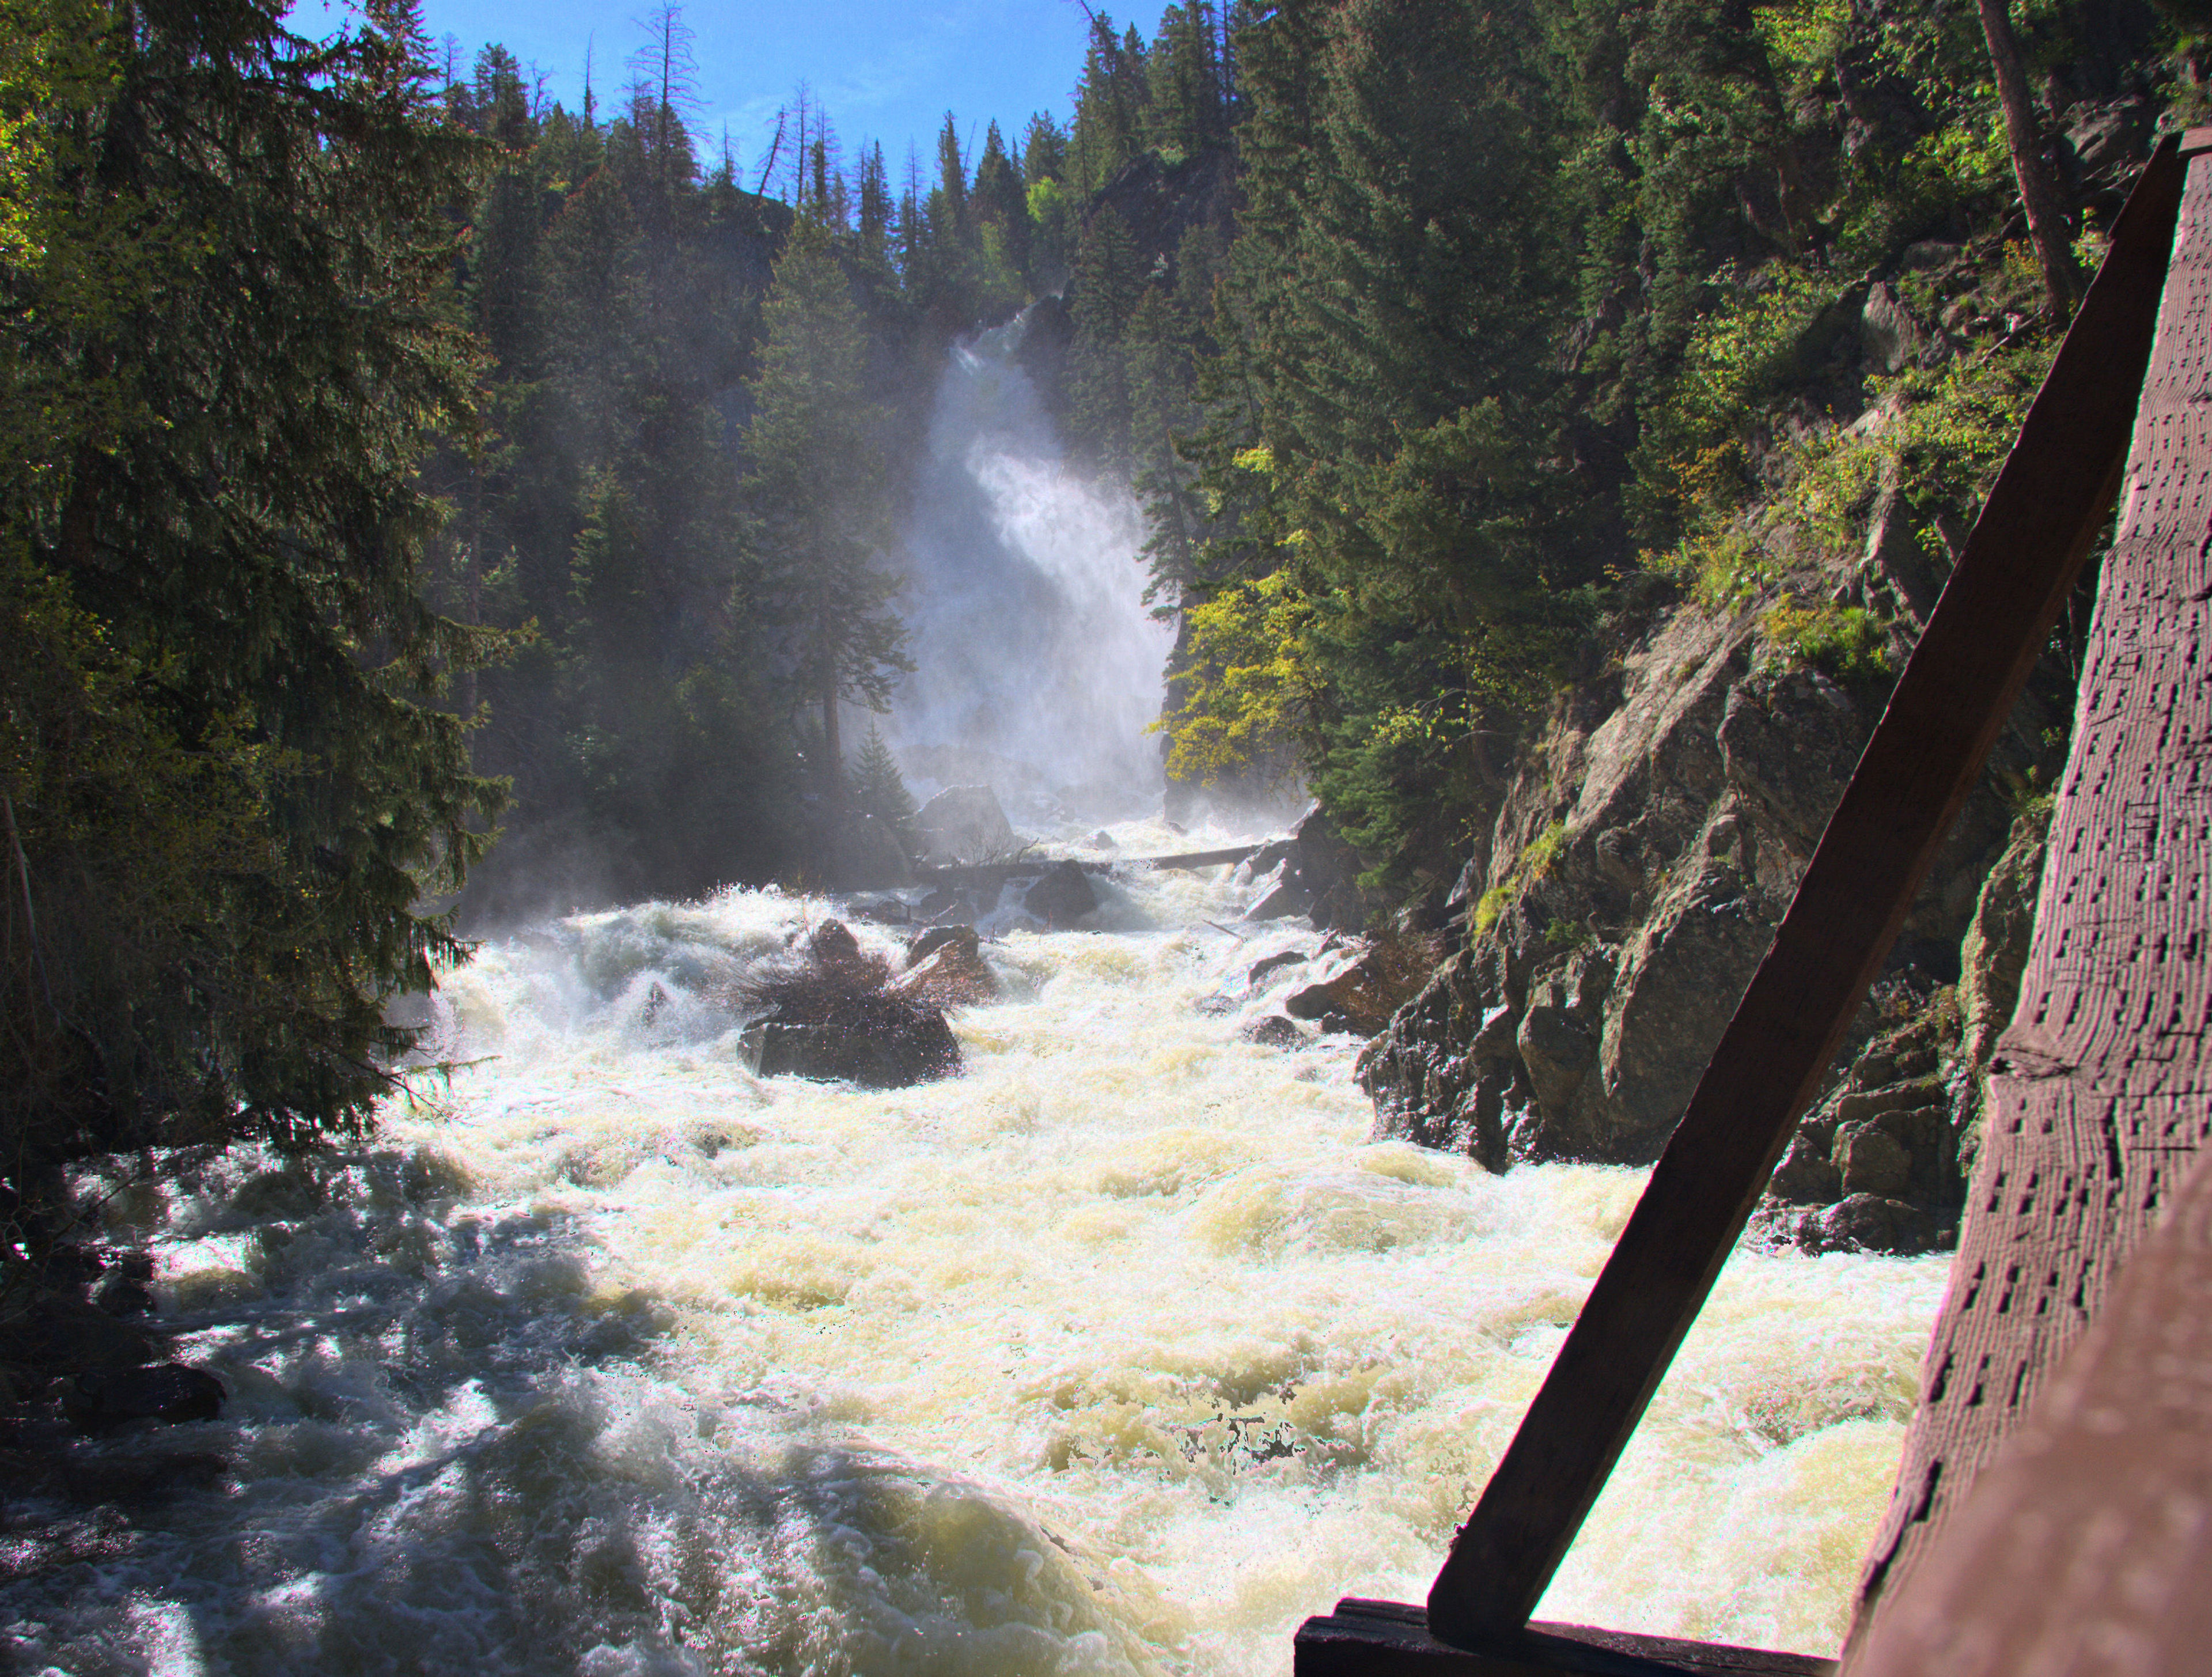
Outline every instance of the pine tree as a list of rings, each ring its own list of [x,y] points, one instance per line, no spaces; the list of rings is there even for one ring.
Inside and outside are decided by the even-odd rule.
[[[11,852],[9,989],[0,1112],[11,1193],[76,1151],[258,1133],[286,1146],[365,1123],[388,1080],[376,1061],[412,1041],[382,1021],[384,1002],[459,952],[445,921],[419,908],[427,893],[454,888],[481,852],[500,790],[470,772],[465,720],[428,702],[447,676],[490,651],[489,638],[435,616],[420,592],[420,563],[440,520],[416,471],[434,428],[470,435],[475,354],[437,302],[457,254],[452,220],[477,143],[434,109],[412,14],[372,4],[360,29],[319,46],[283,33],[271,10],[244,0],[115,5],[77,0],[44,10],[76,79],[42,104],[43,156],[29,185],[53,237],[5,256],[7,428],[36,410],[44,435],[13,434],[0,501],[1,629],[11,696],[0,769]]]
[[[1127,225],[1109,203],[1097,207],[1083,232],[1073,286],[1072,311],[1076,326],[1071,373],[1075,433],[1109,468],[1126,472],[1130,458],[1133,416],[1125,334],[1142,298],[1144,276],[1139,253]]]
[[[1069,168],[1077,189],[1086,195],[1104,187],[1137,154],[1142,144],[1146,94],[1145,45],[1133,28],[1118,39],[1106,14],[1095,16],[1083,73],[1076,93],[1074,118],[1069,145]]]
[[[854,812],[877,819],[891,830],[911,855],[914,849],[913,821],[917,809],[894,758],[878,726],[872,720],[850,775],[849,806]]]
[[[834,809],[845,788],[839,709],[847,700],[883,710],[897,674],[912,667],[902,655],[903,629],[890,606],[900,583],[884,562],[893,540],[885,469],[878,443],[884,425],[867,388],[866,342],[849,287],[821,228],[801,222],[780,263],[764,311],[766,335],[757,373],[749,385],[754,411],[744,441],[750,471],[744,487],[754,522],[751,543],[763,594],[779,617],[790,684],[797,697],[818,708],[823,735],[817,784]]]
[[[1025,189],[1018,167],[1009,156],[995,120],[988,125],[983,149],[976,167],[972,195],[975,214],[982,236],[983,253],[990,267],[1005,270],[1003,276],[994,274],[1000,285],[1018,292],[1029,270],[1030,230]]]

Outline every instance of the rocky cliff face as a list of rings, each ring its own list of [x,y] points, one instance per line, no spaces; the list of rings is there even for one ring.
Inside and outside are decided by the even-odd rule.
[[[1791,897],[1887,697],[1883,688],[1788,665],[1765,641],[1758,611],[1727,615],[1686,606],[1659,617],[1617,652],[1602,676],[1565,694],[1452,893],[1446,936],[1454,951],[1365,1053],[1360,1067],[1384,1133],[1470,1152],[1494,1168],[1535,1159],[1647,1163],[1664,1144]],[[1947,1077],[1956,1048],[1940,1043],[1921,1056],[1854,1057],[1960,978],[1960,951],[1985,880],[2007,848],[2013,811],[1988,785],[1960,817],[1839,1062],[1864,1075],[1861,1107],[1828,1115],[1817,1170],[1802,1170],[1796,1191],[1811,1205],[1867,1193],[1913,1209],[1921,1233],[1879,1244],[1937,1239],[1942,1207],[1957,1204],[1959,1100]],[[2035,750],[2031,737],[2004,746],[2002,768],[2023,769]],[[1930,1076],[1936,1092],[1884,1095],[1893,1085]]]

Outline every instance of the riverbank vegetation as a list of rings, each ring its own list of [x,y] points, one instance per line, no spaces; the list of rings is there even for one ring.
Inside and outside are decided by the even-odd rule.
[[[656,13],[620,87],[549,102],[503,49],[436,64],[411,11],[381,3],[329,42],[289,36],[269,5],[8,0],[0,43],[0,681],[7,875],[0,1123],[11,1194],[79,1151],[252,1133],[289,1144],[362,1122],[399,1046],[385,1006],[458,951],[443,907],[507,823],[470,901],[477,914],[797,875],[848,803],[900,805],[885,753],[848,770],[835,698],[877,705],[903,665],[895,531],[947,344],[1029,307],[1022,361],[1090,466],[1130,482],[1151,513],[1151,599],[1182,628],[1162,744],[1181,796],[1309,783],[1367,862],[1378,902],[1443,892],[1516,771],[1515,752],[1638,617],[1683,598],[1761,613],[1778,660],[1878,684],[1911,641],[2153,132],[2199,110],[2203,21],[2130,0],[1285,0],[1169,6],[1153,38],[1098,17],[1066,128],[1047,115],[966,148],[950,114],[928,168],[841,139],[804,93],[757,157],[703,146],[688,123],[692,49],[678,11]]]

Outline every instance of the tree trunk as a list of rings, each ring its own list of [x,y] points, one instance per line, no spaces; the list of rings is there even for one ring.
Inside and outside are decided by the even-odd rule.
[[[824,682],[823,699],[823,712],[825,771],[824,795],[832,814],[842,815],[845,800],[845,792],[839,716],[839,690],[834,672]]]
[[[2059,184],[2034,112],[2009,14],[2009,0],[1978,0],[2030,237],[2043,274],[2052,313],[2064,315],[2080,296],[2082,288],[2071,252],[2069,221],[2063,204]]]

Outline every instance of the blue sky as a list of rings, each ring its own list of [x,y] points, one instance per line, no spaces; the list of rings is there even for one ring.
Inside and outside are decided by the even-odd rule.
[[[1047,109],[1065,124],[1081,66],[1088,21],[1078,0],[689,0],[683,18],[694,32],[701,104],[696,126],[706,155],[718,155],[725,124],[746,179],[756,177],[774,131],[775,112],[803,79],[827,112],[849,158],[862,140],[881,140],[894,180],[901,176],[909,140],[930,169],[937,131],[947,108],[957,115],[964,143],[994,118],[1015,146],[1032,112]],[[423,0],[425,21],[433,40],[456,37],[465,64],[486,43],[499,42],[544,75],[548,93],[573,109],[580,106],[587,39],[602,111],[630,76],[625,63],[646,40],[640,21],[652,3],[599,0]],[[344,17],[343,0],[296,0],[292,26],[318,34]],[[1117,28],[1134,21],[1148,39],[1156,32],[1164,0],[1145,0],[1112,15]]]

